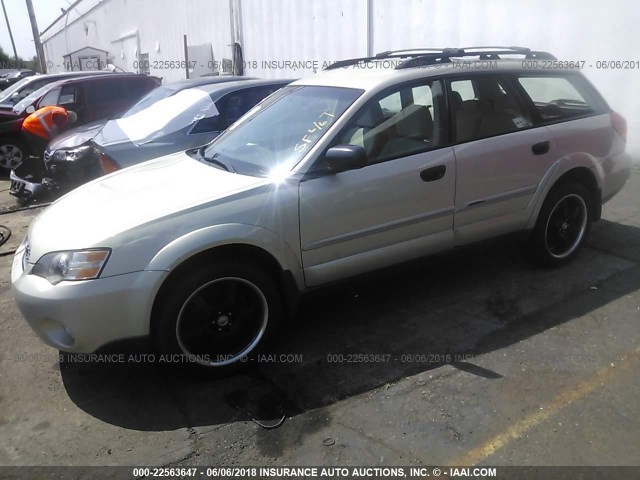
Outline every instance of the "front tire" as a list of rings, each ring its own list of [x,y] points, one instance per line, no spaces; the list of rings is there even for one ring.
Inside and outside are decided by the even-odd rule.
[[[2,138],[0,141],[0,168],[7,172],[16,168],[21,165],[23,161],[27,158],[28,152],[26,145],[22,141],[8,138]]]
[[[584,243],[591,226],[593,209],[592,198],[589,191],[584,185],[577,183],[567,183],[555,187],[548,195],[541,209],[536,225],[533,237],[533,249],[538,260],[543,264],[550,267],[556,267],[566,264],[575,257]]]
[[[277,330],[282,316],[282,303],[280,293],[275,287],[276,282],[263,271],[250,265],[229,262],[199,267],[176,277],[162,290],[158,305],[154,308],[153,335],[156,348],[164,353],[177,354],[166,358],[177,359],[200,371],[222,376],[234,373],[255,364],[255,356],[264,350]]]

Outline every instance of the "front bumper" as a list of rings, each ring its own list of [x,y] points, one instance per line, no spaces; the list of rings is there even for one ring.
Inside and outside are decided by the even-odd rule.
[[[20,199],[27,200],[38,197],[48,191],[49,186],[43,182],[30,179],[29,180],[22,178],[16,174],[15,170],[11,170],[10,175],[10,195],[14,196]]]
[[[48,280],[28,273],[22,267],[23,250],[14,257],[12,268],[12,290],[19,309],[31,327],[45,343],[59,350],[77,353],[90,353],[113,341],[148,335],[151,310],[156,292],[168,273],[164,271],[143,271],[85,281],[64,281],[56,285],[50,284]]]

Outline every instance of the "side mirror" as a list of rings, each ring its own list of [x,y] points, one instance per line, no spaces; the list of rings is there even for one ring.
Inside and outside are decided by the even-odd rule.
[[[355,145],[338,145],[328,149],[324,157],[321,161],[323,171],[330,174],[335,174],[346,171],[359,169],[367,165],[367,156],[363,147]]]

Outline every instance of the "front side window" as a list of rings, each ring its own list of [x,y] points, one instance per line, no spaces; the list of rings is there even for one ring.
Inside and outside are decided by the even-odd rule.
[[[528,76],[519,78],[518,81],[535,106],[541,118],[545,121],[577,117],[593,113],[593,109],[588,103],[585,97],[578,89],[576,85],[572,82],[570,78],[559,76]]]
[[[237,173],[256,176],[268,176],[276,172],[287,171],[294,167],[317,142],[353,102],[362,94],[362,90],[348,88],[317,86],[292,86],[283,88],[255,107],[213,142],[203,153],[202,161],[220,165]]]
[[[57,103],[60,92],[60,88],[54,88],[50,90],[50,85],[45,85],[29,95],[13,106],[12,110],[17,113],[21,113],[25,111],[27,107],[33,105],[38,99],[43,98],[39,103],[38,108],[45,106],[58,104]],[[47,104],[43,103],[46,98]],[[55,103],[47,103],[52,101]]]
[[[363,147],[367,155],[367,162],[371,164],[419,153],[438,147],[441,143],[439,137],[442,130],[440,99],[442,95],[441,85],[438,81],[416,86],[403,86],[394,91],[384,93],[370,101],[353,119],[332,144],[337,145],[355,145]]]
[[[39,108],[47,106],[57,105],[60,94],[60,89],[56,88],[48,92],[42,99],[39,104]]]
[[[467,79],[451,81],[449,85],[450,93],[450,103],[453,111],[456,142],[465,142],[508,133],[532,126],[533,120],[528,110],[522,106],[512,88],[499,77],[490,75],[480,75]]]

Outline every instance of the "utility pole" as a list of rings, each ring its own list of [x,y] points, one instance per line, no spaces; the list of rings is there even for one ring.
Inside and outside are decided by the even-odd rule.
[[[33,37],[35,45],[37,55],[40,65],[41,69],[41,73],[47,73],[46,63],[44,53],[43,47],[41,42],[36,18],[31,0],[26,0],[27,7],[31,25]]]
[[[1,0],[3,10],[11,42],[13,50],[15,61],[15,68],[19,68],[18,61],[18,57],[17,52],[14,41],[7,13],[4,2],[4,0]]]

